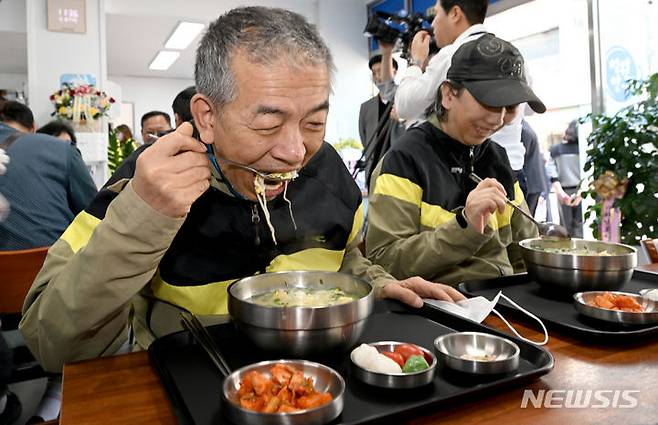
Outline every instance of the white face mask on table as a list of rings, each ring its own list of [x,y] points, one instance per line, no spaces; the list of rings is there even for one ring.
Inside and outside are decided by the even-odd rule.
[[[424,299],[425,302],[438,308],[467,319],[480,323],[492,312],[500,318],[512,331],[518,338],[536,345],[545,345],[549,339],[547,330],[544,324],[538,317],[521,307],[500,291],[491,301],[482,296],[470,298],[453,303],[446,301],[431,299]],[[512,325],[494,308],[501,297],[505,299],[516,308],[535,320],[540,324],[544,334],[544,339],[540,342],[534,342],[520,335]]]

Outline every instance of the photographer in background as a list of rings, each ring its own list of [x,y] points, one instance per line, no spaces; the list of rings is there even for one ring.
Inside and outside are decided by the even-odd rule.
[[[390,108],[397,86],[393,80],[398,69],[398,65],[392,55],[394,45],[380,40],[379,43],[382,54],[373,56],[369,61],[369,67],[371,71],[373,83],[377,86],[379,93],[367,101],[361,104],[359,116],[359,132],[364,151],[371,154],[366,158],[365,171],[366,185],[369,185],[370,177],[373,169],[387,150],[404,132],[404,126],[398,121],[396,112]],[[381,128],[381,134],[375,134],[382,119],[391,121],[385,126]]]
[[[488,0],[438,0],[435,6],[435,17],[432,22],[432,26],[437,45],[441,50],[428,62],[431,37],[427,31],[420,31],[415,35],[411,44],[409,66],[401,82],[395,97],[395,105],[399,115],[403,119],[407,120],[407,127],[412,123],[424,121],[425,111],[433,102],[440,84],[444,81],[454,53],[462,44],[478,38],[487,32],[483,24],[486,15],[488,4]]]
[[[488,32],[483,24],[487,14],[488,0],[438,0],[435,6],[436,15],[432,23],[437,44],[441,50],[429,61],[423,73],[423,66],[429,54],[430,35],[423,31],[416,34],[412,42],[410,52],[410,64],[396,94],[395,105],[400,117],[406,120],[407,127],[425,120],[425,111],[430,107],[440,85],[444,81],[454,53],[464,43],[477,39]],[[522,124],[524,105],[520,106],[516,115],[510,122],[499,129],[490,138],[504,148],[516,177],[523,169],[525,149],[521,141]]]

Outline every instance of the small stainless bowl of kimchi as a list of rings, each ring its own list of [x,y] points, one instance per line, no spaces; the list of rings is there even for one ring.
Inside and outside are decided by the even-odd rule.
[[[337,371],[323,364],[302,360],[272,360],[249,365],[235,371],[223,381],[223,409],[227,417],[235,424],[272,425],[292,424],[317,425],[329,423],[341,414],[344,404],[345,381]]]
[[[613,291],[589,291],[574,294],[575,307],[577,311],[586,316],[600,320],[617,323],[640,325],[658,323],[658,302],[634,293],[630,293]]]

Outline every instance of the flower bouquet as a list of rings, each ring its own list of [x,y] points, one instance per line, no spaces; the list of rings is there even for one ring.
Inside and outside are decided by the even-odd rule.
[[[111,97],[104,92],[97,90],[94,86],[86,85],[73,85],[64,83],[61,89],[50,96],[50,100],[54,103],[55,110],[51,115],[60,119],[69,120],[77,132],[100,132],[101,126],[101,118],[106,115],[112,104],[115,103],[115,99]]]

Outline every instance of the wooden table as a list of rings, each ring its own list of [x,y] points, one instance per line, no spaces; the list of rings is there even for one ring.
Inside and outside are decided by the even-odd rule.
[[[658,274],[658,263],[653,263],[649,264],[643,265],[637,267],[638,270],[644,271],[650,273]]]
[[[531,424],[535,425],[638,424],[658,424],[658,338],[648,342],[613,346],[585,344],[551,331],[548,347],[555,357],[555,370],[524,387],[515,387],[484,395],[472,400],[438,409],[433,413],[408,419],[407,425],[420,425],[446,423],[455,424]],[[66,365],[63,374],[63,399],[60,425],[125,424],[175,424],[176,420],[165,392],[145,352],[141,352]],[[535,408],[531,402],[526,408],[521,408],[524,390],[532,390],[536,396],[540,390],[554,390],[551,405],[560,404],[560,397],[565,397],[568,390],[600,390],[598,394],[613,403],[614,391],[640,391],[625,394],[638,400],[635,408]],[[535,340],[541,339],[540,333],[525,326],[514,323],[522,334]],[[506,329],[498,318],[490,317],[485,323],[500,329]],[[596,398],[592,398],[592,404],[602,405]],[[617,403],[628,405],[623,397]]]

